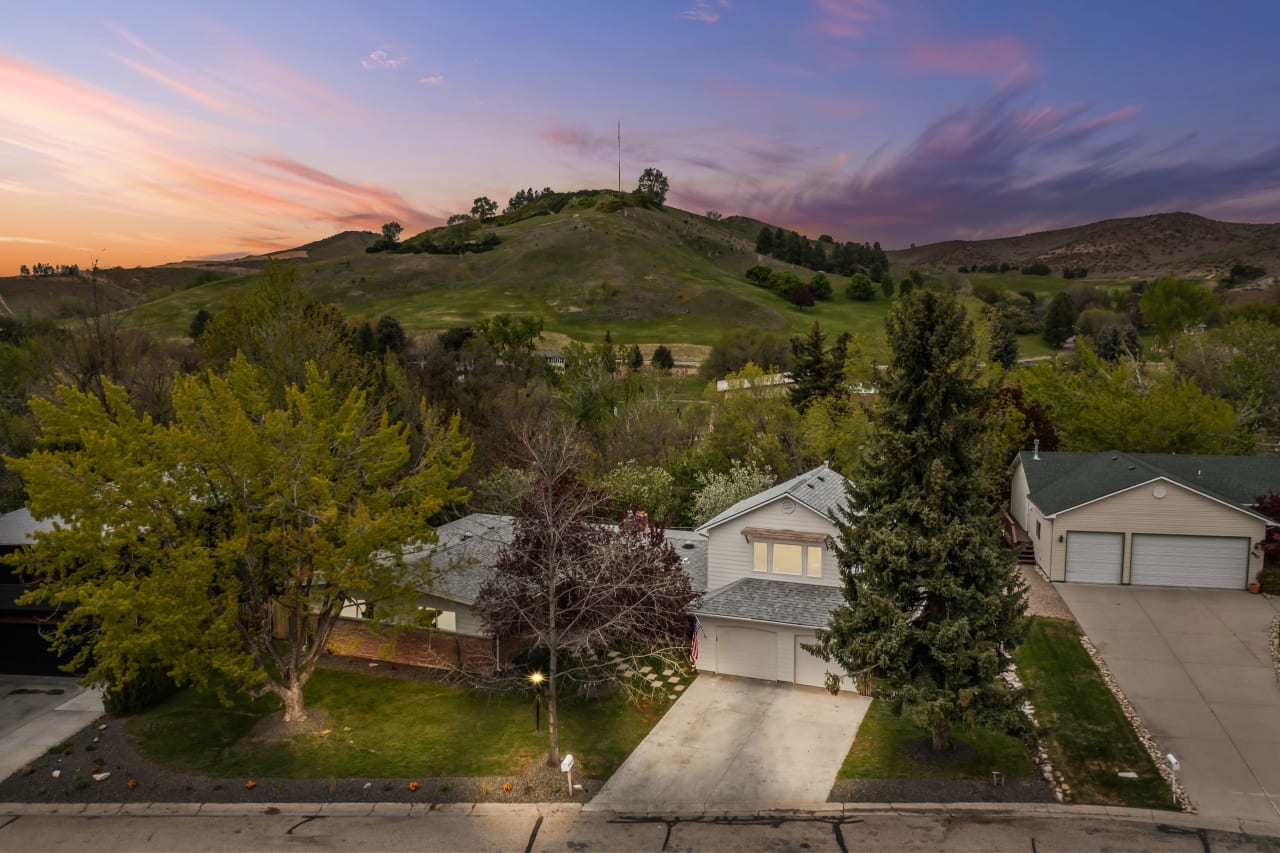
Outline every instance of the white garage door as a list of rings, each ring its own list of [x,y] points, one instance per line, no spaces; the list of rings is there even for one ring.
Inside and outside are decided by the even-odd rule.
[[[798,635],[794,638],[795,684],[826,688],[825,676],[828,670],[839,673],[840,667],[836,662],[828,663],[806,651],[801,645],[816,643],[816,637],[812,635]],[[841,680],[841,690],[852,690],[855,682],[845,675]]]
[[[1247,586],[1249,542],[1248,538],[1169,535],[1133,534],[1132,539],[1131,584],[1140,585],[1234,589],[1243,589]]]
[[[1065,581],[1072,582],[1111,584],[1119,584],[1121,580],[1124,545],[1124,535],[1120,533],[1070,532],[1066,536]]]
[[[777,681],[777,636],[775,632],[763,630],[721,626],[717,632],[716,664],[718,673],[773,681]]]

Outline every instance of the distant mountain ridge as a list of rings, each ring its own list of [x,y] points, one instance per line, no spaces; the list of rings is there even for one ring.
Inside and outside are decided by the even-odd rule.
[[[1017,236],[973,241],[953,240],[887,252],[891,262],[914,268],[939,271],[1001,263],[1021,267],[1037,260],[1049,265],[1055,275],[1060,275],[1063,267],[1087,268],[1091,278],[1146,278],[1171,274],[1191,278],[1219,278],[1236,262],[1262,266],[1273,276],[1280,271],[1280,224],[1257,224],[1224,222],[1189,213],[1180,212],[1104,220],[1084,225]]]

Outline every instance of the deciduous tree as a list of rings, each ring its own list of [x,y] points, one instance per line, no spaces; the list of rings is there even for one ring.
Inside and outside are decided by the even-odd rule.
[[[578,476],[585,449],[570,437],[526,439],[534,477],[532,488],[516,518],[514,541],[499,554],[492,577],[481,589],[473,607],[491,633],[502,640],[523,639],[547,653],[548,765],[558,766],[560,725],[558,703],[561,686],[567,683],[596,683],[616,678],[619,665],[645,658],[661,660],[674,667],[688,664],[689,607],[697,598],[678,556],[658,528],[631,514],[616,529],[606,523],[603,511],[608,498],[584,486]],[[623,690],[664,689],[635,678],[617,682]]]
[[[14,558],[17,566],[40,583],[27,597],[66,608],[53,640],[72,670],[86,671],[89,682],[121,687],[146,667],[160,667],[177,682],[275,695],[283,702],[286,723],[307,718],[302,694],[344,605],[356,599],[391,613],[396,603],[418,596],[426,581],[399,558],[404,545],[432,541],[428,519],[466,495],[452,484],[468,463],[471,449],[458,432],[458,421],[428,424],[415,453],[407,426],[390,422],[357,387],[343,393],[311,363],[304,388],[290,383],[279,405],[272,402],[269,376],[239,355],[225,375],[186,376],[173,389],[174,422],[163,426],[137,414],[122,388],[108,384],[102,399],[61,386],[55,402],[34,398],[31,405],[41,424],[43,449],[9,463],[25,477],[34,516],[59,519],[54,530],[38,535],[37,545]]]
[[[648,167],[642,173],[638,181],[636,193],[660,206],[664,205],[669,189],[669,181],[661,171],[652,167]]]

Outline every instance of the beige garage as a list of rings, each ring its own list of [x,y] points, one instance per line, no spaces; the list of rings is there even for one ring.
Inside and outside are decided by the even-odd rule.
[[[716,657],[719,673],[773,681],[778,680],[777,655],[777,632],[754,628],[719,626],[716,631]]]
[[[1254,506],[1259,496],[1280,492],[1280,457],[1252,457],[1108,453],[1057,453],[1021,452],[1011,468],[1011,493],[1005,528],[1011,546],[1033,545],[1035,560],[1053,581],[1244,590],[1262,568],[1261,543],[1274,523]]]

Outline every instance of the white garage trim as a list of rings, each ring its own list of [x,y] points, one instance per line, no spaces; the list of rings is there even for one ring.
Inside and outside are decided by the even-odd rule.
[[[1240,537],[1139,534],[1132,535],[1131,568],[1131,583],[1137,585],[1231,589],[1244,589],[1248,583],[1250,539]]]
[[[1066,535],[1065,580],[1069,582],[1108,584],[1117,584],[1121,582],[1124,552],[1124,533],[1070,531]]]
[[[778,680],[777,663],[777,632],[760,629],[720,626],[717,631],[716,665],[718,673],[774,681]]]

